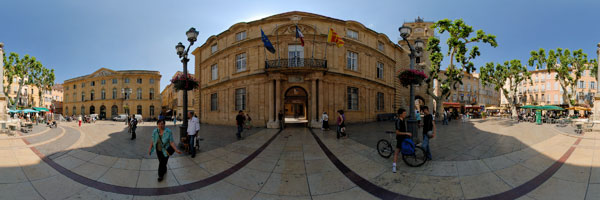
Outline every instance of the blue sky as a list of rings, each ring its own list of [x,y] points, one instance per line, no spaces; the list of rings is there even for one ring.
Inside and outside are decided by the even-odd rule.
[[[475,0],[371,1],[366,0],[324,1],[204,1],[112,0],[92,1],[70,0],[1,0],[0,5],[0,42],[5,42],[5,51],[33,55],[47,67],[55,69],[58,84],[67,79],[91,73],[102,67],[118,70],[140,69],[157,70],[162,73],[161,89],[168,84],[170,77],[178,70],[183,70],[175,51],[175,45],[186,40],[185,33],[191,26],[201,31],[195,47],[204,43],[209,36],[218,34],[237,22],[254,20],[287,11],[305,11],[345,20],[355,20],[376,31],[384,33],[393,41],[399,38],[398,27],[420,16],[427,21],[462,18],[467,24],[497,36],[498,48],[480,46],[482,55],[475,60],[477,68],[488,62],[501,62],[513,59],[521,59],[525,65],[531,50],[556,48],[583,49],[589,58],[596,58],[596,46],[600,41],[600,28],[596,10],[600,7],[600,1],[588,0],[559,1],[551,0],[509,0],[505,1]],[[189,65],[193,71],[193,58]]]

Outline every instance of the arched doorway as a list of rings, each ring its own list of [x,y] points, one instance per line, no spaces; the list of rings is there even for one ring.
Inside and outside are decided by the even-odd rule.
[[[111,107],[111,117],[114,117],[118,115],[118,106],[114,105]]]
[[[103,104],[100,108],[100,119],[105,119],[106,117],[106,108]]]
[[[90,108],[89,114],[95,114],[95,106],[90,106],[90,107],[89,110]]]
[[[299,86],[295,86],[290,88],[285,92],[284,101],[284,105],[285,123],[308,123],[307,115],[307,111],[308,95],[305,89]]]

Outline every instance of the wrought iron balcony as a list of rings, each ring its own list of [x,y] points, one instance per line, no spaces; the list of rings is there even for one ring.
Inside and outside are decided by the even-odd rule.
[[[265,69],[268,70],[309,70],[307,69],[314,70],[327,70],[327,60],[322,59],[304,58],[290,58],[288,59],[283,59],[271,60],[265,61]]]

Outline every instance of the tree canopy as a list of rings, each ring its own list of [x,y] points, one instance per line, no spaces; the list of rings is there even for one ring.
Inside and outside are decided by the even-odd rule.
[[[518,97],[517,90],[520,83],[527,80],[531,80],[531,72],[528,71],[526,66],[521,64],[521,60],[516,60],[506,61],[503,64],[490,62],[484,66],[480,67],[480,76],[481,80],[484,85],[495,85],[495,91],[500,91],[501,90],[504,96],[508,101],[510,107],[512,111],[513,115],[516,115],[516,107],[515,103]]]
[[[440,34],[448,33],[449,37],[446,42],[449,50],[443,54],[439,38],[431,36],[428,40],[426,50],[430,52],[430,59],[431,63],[429,77],[426,81],[428,86],[426,93],[436,100],[438,110],[442,108],[442,101],[446,99],[451,93],[451,89],[456,89],[458,84],[462,84],[462,79],[465,73],[470,73],[476,69],[472,60],[481,55],[479,47],[473,44],[478,43],[488,44],[493,47],[497,47],[496,36],[491,34],[486,34],[482,29],[475,32],[472,27],[464,23],[462,19],[452,21],[448,19],[443,19],[433,24],[431,28],[436,30]],[[441,68],[441,63],[446,55],[449,60],[449,64],[445,70],[444,77],[440,76]],[[440,88],[441,94],[435,94],[432,90],[433,80],[437,80]]]

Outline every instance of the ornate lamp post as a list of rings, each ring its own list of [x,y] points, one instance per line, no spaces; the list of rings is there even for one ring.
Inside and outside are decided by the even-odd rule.
[[[190,43],[186,50],[184,45],[180,42],[176,45],[177,54],[181,60],[183,64],[183,69],[184,77],[188,78],[187,63],[189,62],[188,55],[189,50],[196,40],[199,33],[196,29],[192,27],[186,33],[187,38]],[[188,116],[187,118],[188,108],[188,97],[187,90],[183,90],[183,123],[180,127],[180,138],[185,137],[187,136]],[[178,145],[183,146],[180,139],[180,144]]]
[[[410,51],[409,57],[410,59],[410,69],[414,69],[414,65],[416,57],[421,56],[423,50],[424,44],[423,40],[418,39],[414,41],[414,46],[410,44],[408,40],[412,31],[411,27],[403,26],[399,28],[400,35],[409,47]],[[408,113],[409,114],[409,118],[407,122],[409,131],[412,133],[412,137],[414,141],[417,141],[418,129],[416,117],[415,106],[415,102],[414,85],[410,84],[410,105]]]

